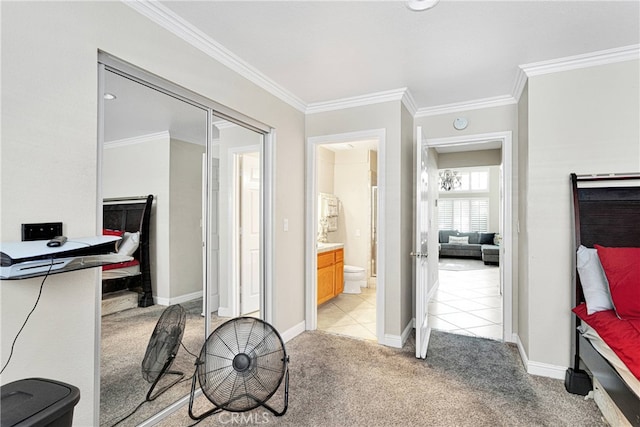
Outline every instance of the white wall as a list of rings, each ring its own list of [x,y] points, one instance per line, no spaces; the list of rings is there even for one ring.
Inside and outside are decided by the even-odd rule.
[[[170,150],[170,166],[169,173],[170,197],[169,201],[170,211],[170,224],[169,233],[171,254],[167,261],[170,266],[170,286],[167,303],[184,302],[201,296],[203,283],[202,236],[201,220],[202,216],[202,161],[205,150],[204,146],[175,139],[171,139]]]
[[[518,209],[518,220],[519,228],[518,251],[519,255],[517,259],[518,267],[518,295],[517,299],[518,313],[518,335],[524,351],[529,355],[529,274],[528,265],[529,265],[527,204],[528,196],[528,135],[528,123],[529,119],[528,102],[528,82],[524,88],[518,104],[518,139],[519,143],[518,168],[520,172],[520,177],[518,187],[519,198]]]
[[[114,142],[105,145],[102,168],[103,172],[103,198],[115,197],[138,196],[152,194],[154,198],[150,227],[150,265],[153,295],[155,297],[169,298],[170,288],[170,238],[169,234],[170,218],[170,207],[169,203],[170,195],[169,181],[170,153],[170,136],[168,132]]]
[[[640,62],[636,60],[532,77],[528,81],[528,154],[526,158],[527,170],[526,233],[528,241],[528,298],[523,303],[528,305],[528,340],[530,360],[556,366],[568,366],[570,362],[570,343],[573,335],[570,310],[574,302],[571,287],[573,251],[569,174],[638,172],[640,168]]]
[[[371,252],[371,199],[369,179],[370,171],[369,150],[365,148],[358,148],[351,150],[342,150],[335,153],[335,164],[334,193],[340,201],[340,215],[338,219],[338,231],[332,236],[331,241],[345,242],[345,264],[365,268],[368,278],[371,272],[370,258]]]
[[[500,149],[490,149],[488,150],[483,150],[459,152],[443,153],[439,154],[438,165],[440,169],[447,169],[459,167],[489,166],[496,165],[500,165],[502,161],[502,154]]]
[[[304,316],[304,260],[304,115],[136,12],[121,2],[1,2],[2,112],[0,173],[2,182],[0,241],[20,240],[20,223],[59,220],[65,223],[64,233],[70,236],[95,235],[98,231],[98,158],[97,154],[98,102],[97,57],[100,49],[278,129],[275,153],[277,171],[275,178],[274,222],[279,225],[287,217],[290,231],[277,227],[274,232],[275,279],[273,324],[283,332],[301,323]],[[100,293],[97,270],[87,270],[47,278],[40,304],[19,339],[13,360],[2,376],[3,383],[30,376],[50,377],[79,386],[82,396],[74,415],[76,425],[97,425],[99,386],[98,358],[99,346],[99,327],[98,308]],[[7,360],[10,342],[34,301],[40,281],[34,279],[13,283],[3,282],[1,288],[2,361]]]
[[[335,153],[321,146],[317,146],[317,187],[319,193],[324,193],[333,194],[334,190],[334,175]]]

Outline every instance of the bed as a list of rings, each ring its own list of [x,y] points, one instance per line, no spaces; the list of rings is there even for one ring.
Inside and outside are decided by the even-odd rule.
[[[593,388],[595,394],[601,393],[604,400],[596,399],[602,412],[612,425],[627,424],[640,427],[640,273],[640,178],[640,174],[612,175],[581,175],[571,174],[571,182],[575,229],[576,271],[574,284],[575,298],[572,325],[575,336],[572,346],[573,366],[566,371],[565,386],[569,392],[585,395]]]
[[[103,267],[102,290],[103,298],[107,294],[124,290],[130,290],[139,293],[138,307],[147,307],[153,305],[153,300],[149,250],[149,235],[153,195],[133,197],[111,198],[103,200],[103,234],[122,236],[122,240],[118,247],[118,252],[134,257],[132,261]]]

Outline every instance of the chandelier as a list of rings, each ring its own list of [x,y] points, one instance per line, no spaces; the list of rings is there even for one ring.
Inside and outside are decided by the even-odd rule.
[[[461,185],[461,175],[456,171],[449,170],[439,171],[440,188],[445,191],[450,191],[460,187]]]

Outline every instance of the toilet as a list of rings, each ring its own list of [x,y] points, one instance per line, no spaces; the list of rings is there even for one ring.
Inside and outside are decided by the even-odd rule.
[[[364,268],[355,266],[345,265],[344,268],[344,288],[343,293],[350,294],[361,294],[361,287],[367,287],[366,272]]]

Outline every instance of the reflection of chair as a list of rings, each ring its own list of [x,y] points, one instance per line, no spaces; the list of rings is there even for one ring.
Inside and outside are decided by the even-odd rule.
[[[282,339],[277,331],[270,325],[262,320],[250,317],[240,317],[228,321],[217,328],[207,339],[196,362],[196,371],[193,376],[189,407],[189,416],[195,420],[201,420],[220,411],[243,412],[262,406],[277,416],[285,415],[288,405],[288,359]],[[192,413],[195,394],[196,376],[204,394],[215,407],[197,416]],[[266,403],[281,385],[283,378],[285,382],[284,389],[284,409],[278,412]]]
[[[180,304],[167,307],[160,317],[150,338],[142,364],[142,374],[144,379],[152,384],[146,396],[146,401],[152,401],[179,381],[184,377],[184,373],[176,371],[169,370],[178,351],[183,336],[186,320],[186,312]],[[163,376],[168,374],[178,376],[178,378],[163,387],[154,394],[152,394],[156,386]]]

